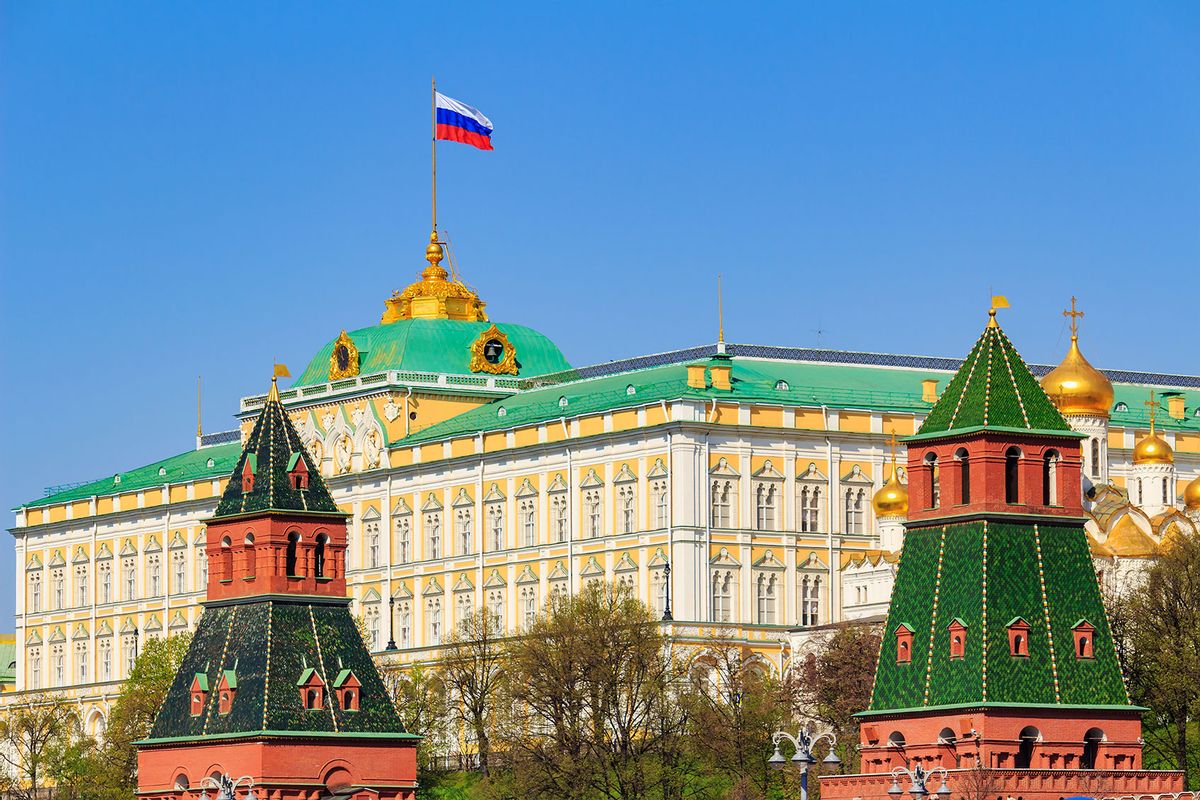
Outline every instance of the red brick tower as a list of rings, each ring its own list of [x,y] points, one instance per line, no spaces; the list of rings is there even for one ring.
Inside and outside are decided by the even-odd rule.
[[[259,800],[305,800],[330,794],[365,800],[412,800],[416,785],[416,736],[405,732],[382,680],[348,610],[344,566],[346,524],[283,409],[274,384],[207,530],[209,569],[208,600],[190,646],[148,739],[138,743],[138,796],[155,800],[191,800],[220,784],[231,798],[251,788]]]
[[[826,800],[886,798],[913,785],[907,776],[894,786],[892,769],[947,769],[946,784],[952,795],[1050,800],[1076,795],[1097,796],[1181,791],[1182,773],[1141,770],[1141,708],[1132,705],[1125,690],[1086,538],[1080,492],[1080,439],[1049,400],[995,320],[994,310],[985,330],[916,435],[907,439],[910,504],[905,539],[878,662],[870,709],[860,713],[860,774],[824,778],[821,789]],[[940,789],[940,774],[928,791]]]

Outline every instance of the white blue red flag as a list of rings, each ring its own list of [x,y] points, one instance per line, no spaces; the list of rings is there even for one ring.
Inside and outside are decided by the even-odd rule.
[[[483,150],[493,150],[491,139],[493,128],[491,121],[478,110],[440,93],[435,93],[436,123],[436,139],[453,141],[468,144]]]

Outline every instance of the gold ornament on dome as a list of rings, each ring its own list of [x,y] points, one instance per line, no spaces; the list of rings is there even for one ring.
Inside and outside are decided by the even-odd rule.
[[[891,449],[891,475],[888,481],[872,497],[872,506],[877,517],[884,517],[907,516],[909,504],[909,495],[906,487],[899,479],[899,472],[896,460],[896,447],[897,441],[893,431],[889,441]]]
[[[343,329],[334,344],[330,360],[329,381],[350,377],[357,376],[360,369],[359,352],[354,342]]]
[[[517,375],[518,371],[515,348],[504,333],[493,324],[472,343],[470,368],[471,372],[481,372],[500,375],[502,374]]]
[[[1186,509],[1191,510],[1200,509],[1200,476],[1198,476],[1188,483],[1185,487],[1183,494],[1183,500]]]
[[[1156,415],[1158,408],[1158,402],[1155,398],[1154,391],[1150,390],[1150,400],[1143,403],[1149,408],[1150,428],[1148,435],[1136,443],[1133,453],[1133,461],[1134,465],[1145,464],[1170,464],[1174,462],[1174,454],[1171,446],[1156,433]]]
[[[385,302],[386,309],[381,318],[381,325],[409,319],[447,319],[463,321],[489,321],[485,311],[486,303],[481,300],[476,293],[456,278],[452,278],[440,264],[445,255],[435,230],[431,235],[425,258],[430,263],[421,274],[421,280],[410,285],[402,292],[396,290]]]
[[[1078,344],[1077,319],[1085,315],[1076,309],[1076,298],[1072,297],[1071,309],[1062,313],[1071,319],[1071,343],[1067,354],[1059,366],[1041,378],[1041,386],[1063,415],[1109,417],[1114,399],[1114,392],[1111,382],[1098,370],[1091,365],[1080,351]]]

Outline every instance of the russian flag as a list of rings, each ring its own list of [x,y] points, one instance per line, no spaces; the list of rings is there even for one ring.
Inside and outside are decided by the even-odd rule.
[[[468,144],[482,150],[493,150],[490,138],[493,131],[493,126],[490,120],[476,109],[439,93],[435,93],[436,123],[436,139],[453,141]]]

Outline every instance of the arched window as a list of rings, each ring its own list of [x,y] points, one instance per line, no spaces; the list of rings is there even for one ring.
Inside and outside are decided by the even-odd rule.
[[[732,482],[727,480],[715,480],[711,486],[711,527],[724,528],[731,527],[731,504]]]
[[[929,470],[929,484],[930,488],[927,500],[928,508],[935,509],[940,507],[940,478],[937,454],[930,452],[925,456],[924,460]]]
[[[759,574],[756,581],[756,600],[758,620],[759,624],[775,624],[776,614],[777,575],[773,574]]]
[[[1026,769],[1030,768],[1033,758],[1033,752],[1036,744],[1041,735],[1039,730],[1032,726],[1027,726],[1020,731],[1019,740],[1019,748],[1015,759],[1014,766],[1020,769]]]
[[[899,749],[903,749],[906,745],[906,740],[903,734],[898,731],[894,731],[888,735],[888,746]]]
[[[1085,733],[1083,753],[1080,762],[1080,768],[1089,770],[1097,768],[1097,764],[1100,746],[1105,737],[1103,730],[1096,728],[1091,728]]]
[[[713,573],[712,580],[712,614],[714,622],[727,622],[732,620],[732,573],[728,571]]]
[[[966,448],[959,448],[955,453],[955,458],[959,462],[960,472],[960,492],[959,503],[965,505],[970,503],[970,485],[971,477],[969,453]]]
[[[1168,478],[1164,477],[1161,483],[1161,501],[1164,505],[1168,504]]]
[[[293,531],[288,534],[287,540],[286,557],[286,575],[289,577],[294,577],[298,575],[297,554],[300,535],[297,531]]]
[[[756,529],[764,531],[770,531],[775,530],[775,511],[777,487],[772,483],[763,483],[757,485],[755,493],[756,497]]]
[[[1093,438],[1091,441],[1091,473],[1093,477],[1099,477],[1101,473],[1100,469],[1101,451],[1100,442],[1098,438]]]
[[[806,485],[801,488],[800,495],[800,510],[801,518],[800,527],[802,532],[815,532],[819,530],[819,517],[820,487]]]
[[[325,577],[326,547],[328,541],[328,537],[325,533],[321,533],[316,536],[314,554],[314,577]]]
[[[247,533],[245,537],[244,543],[245,577],[254,577],[256,574],[256,557],[255,538],[253,533]]]
[[[221,540],[221,556],[222,580],[232,580],[233,574],[231,541],[230,537],[226,536]]]
[[[1058,504],[1057,475],[1060,454],[1055,450],[1048,450],[1043,457],[1042,484],[1043,505],[1053,506]]]
[[[1010,447],[1005,453],[1005,480],[1006,502],[1010,504],[1017,504],[1019,500],[1019,487],[1018,474],[1021,452],[1017,447]]]

